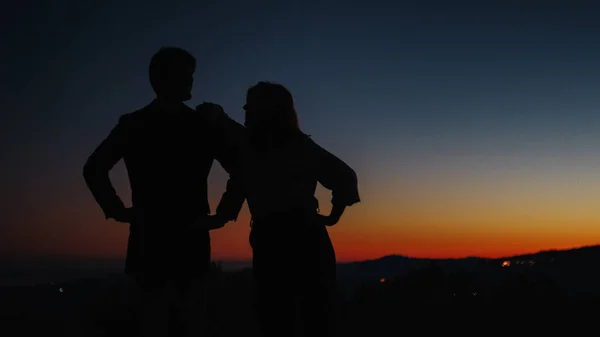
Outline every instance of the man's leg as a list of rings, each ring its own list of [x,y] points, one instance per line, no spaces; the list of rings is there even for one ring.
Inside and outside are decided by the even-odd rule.
[[[138,304],[136,309],[139,324],[141,337],[167,337],[169,328],[169,288],[167,282],[154,280],[152,282],[137,275],[135,278],[136,283]]]
[[[177,321],[181,336],[190,337],[206,336],[209,332],[207,306],[208,275],[203,275],[179,280],[177,286],[178,290]]]

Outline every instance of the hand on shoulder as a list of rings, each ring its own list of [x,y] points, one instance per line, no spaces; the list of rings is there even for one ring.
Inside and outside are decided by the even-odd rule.
[[[204,102],[196,106],[196,110],[211,126],[216,126],[219,120],[220,119],[226,116],[226,114],[221,106],[217,104],[209,102]]]

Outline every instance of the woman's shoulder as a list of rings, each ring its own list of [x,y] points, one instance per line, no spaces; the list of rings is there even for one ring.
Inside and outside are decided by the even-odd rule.
[[[311,135],[305,133],[301,132],[298,136],[299,143],[304,147],[309,150],[320,150],[321,146],[316,142],[312,135]]]
[[[314,143],[313,137],[310,135],[301,131],[298,131],[295,135],[296,140],[304,144],[304,145],[308,145]]]
[[[307,134],[303,133],[298,137],[299,141],[299,145],[301,148],[301,152],[303,152],[305,156],[316,158],[315,160],[321,159],[326,150],[319,145],[312,135]]]

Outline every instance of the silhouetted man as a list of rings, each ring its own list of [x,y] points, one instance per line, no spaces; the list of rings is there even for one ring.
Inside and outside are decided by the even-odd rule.
[[[234,181],[236,153],[225,146],[222,137],[207,125],[201,114],[182,103],[190,99],[196,60],[185,50],[170,47],[159,50],[152,58],[149,69],[150,81],[157,96],[150,104],[139,110],[122,116],[118,123],[91,155],[84,166],[85,181],[107,218],[130,224],[125,271],[131,276],[142,291],[142,334],[146,336],[166,336],[169,330],[168,319],[171,314],[169,306],[176,307],[188,334],[197,334],[205,328],[206,277],[210,267],[210,242],[209,229],[222,227],[228,220],[235,220],[238,210],[227,212],[226,208],[231,195],[225,192],[215,215],[211,217],[207,194],[207,179],[213,162],[216,158]],[[121,158],[126,163],[132,194],[132,207],[127,209],[116,193],[109,179],[109,171]]]

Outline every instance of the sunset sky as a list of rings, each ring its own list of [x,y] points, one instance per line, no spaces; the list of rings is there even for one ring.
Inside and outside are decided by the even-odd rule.
[[[418,257],[493,257],[600,243],[600,21],[596,20],[599,9],[570,0],[560,7],[537,1],[418,1],[396,4],[392,1],[197,1],[189,5],[173,5],[175,1],[130,1],[126,4],[74,1],[26,1],[3,13],[0,89],[0,212],[0,252],[1,256],[124,257],[128,226],[105,219],[85,185],[81,171],[86,158],[116,123],[119,117],[148,103],[153,97],[146,72],[151,55],[163,45],[183,46],[197,57],[198,65],[190,107],[207,100],[222,104],[231,117],[243,123],[244,90],[262,79],[282,83],[294,93],[301,126],[315,141],[347,162],[358,173],[362,202],[348,209],[341,222],[330,230],[339,261],[370,259],[394,253]],[[240,220],[212,233],[214,259],[249,260],[249,214],[245,205]],[[216,162],[210,177],[211,206],[213,211],[225,185],[226,175]],[[115,184],[125,201],[130,197],[124,165],[120,162],[113,172]],[[330,210],[330,192],[319,187],[318,194],[324,213]]]

